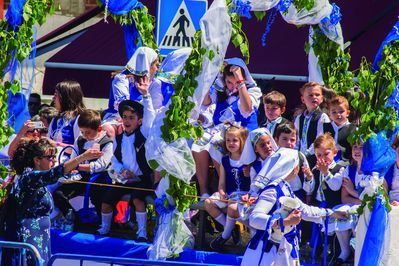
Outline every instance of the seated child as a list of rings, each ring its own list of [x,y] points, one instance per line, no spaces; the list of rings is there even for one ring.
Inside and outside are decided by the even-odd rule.
[[[110,163],[113,153],[113,142],[102,129],[101,124],[101,117],[98,111],[87,109],[81,112],[81,114],[78,119],[78,124],[81,134],[76,140],[74,144],[74,150],[76,151],[71,154],[71,159],[83,153],[89,149],[99,149],[103,154],[100,158],[90,161],[86,161],[78,165],[78,170],[83,178],[83,181],[87,181],[99,183],[105,183],[108,176],[106,169]],[[69,202],[70,199],[76,196],[84,194],[86,188],[85,184],[72,183],[70,184],[63,184],[53,192],[55,206],[60,209],[64,216],[68,213],[68,210],[72,208]],[[97,212],[100,213],[101,199],[104,189],[96,185],[91,186],[89,191],[90,199],[96,208]]]
[[[119,184],[127,189],[117,188],[110,188],[105,194],[103,198],[102,209],[102,223],[101,228],[97,232],[102,235],[107,234],[110,230],[114,207],[124,194],[130,194],[136,211],[136,219],[138,224],[137,241],[142,242],[147,242],[146,224],[147,220],[145,204],[145,197],[153,193],[141,190],[132,190],[128,187],[136,187],[148,189],[152,188],[153,182],[152,178],[153,172],[147,162],[145,155],[145,142],[155,117],[155,113],[148,90],[149,83],[148,79],[145,75],[142,82],[135,85],[143,96],[143,105],[136,101],[127,100],[123,101],[119,104],[119,113],[122,118],[124,127],[124,132],[116,137],[114,143],[115,149],[111,167],[113,171],[123,178],[127,180],[126,184]]]
[[[271,91],[263,97],[264,110],[266,118],[266,121],[259,127],[264,127],[269,130],[273,137],[275,137],[275,131],[278,125],[289,121],[281,115],[285,112],[286,106],[286,97],[281,93],[277,91]]]
[[[219,178],[219,191],[214,193],[211,197],[205,200],[205,207],[209,214],[225,227],[222,234],[210,242],[210,247],[215,250],[221,250],[226,241],[230,238],[236,222],[237,217],[230,215],[231,203],[226,200],[235,200],[240,199],[242,195],[248,192],[250,184],[249,170],[243,170],[249,166],[243,165],[240,161],[245,141],[248,133],[246,129],[244,128],[231,125],[230,127],[226,129],[224,136],[225,141],[224,146],[228,154],[222,158],[221,171],[221,175]],[[226,210],[227,206],[227,219],[224,213]]]
[[[249,218],[250,226],[258,230],[252,238],[248,245],[242,261],[242,265],[299,265],[298,244],[296,226],[302,219],[319,223],[322,223],[322,218],[328,215],[335,217],[343,217],[343,213],[333,212],[329,209],[324,209],[308,206],[296,198],[287,182],[291,179],[296,176],[299,169],[299,160],[296,152],[290,149],[281,148],[271,155],[267,160],[259,175],[266,177],[265,181],[257,202]]]

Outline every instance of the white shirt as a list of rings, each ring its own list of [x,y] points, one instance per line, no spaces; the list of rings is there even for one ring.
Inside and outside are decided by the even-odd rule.
[[[124,132],[123,135],[121,145],[121,153],[123,160],[122,164],[115,156],[112,156],[111,162],[111,166],[116,172],[120,173],[124,170],[128,170],[132,172],[136,177],[143,174],[139,168],[136,158],[136,151],[134,146],[135,134],[127,135]],[[152,101],[150,97],[146,98],[143,98],[144,109],[142,123],[140,130],[144,137],[147,138],[156,114],[154,109],[152,105]],[[114,146],[116,149],[117,144],[115,139],[114,142]]]

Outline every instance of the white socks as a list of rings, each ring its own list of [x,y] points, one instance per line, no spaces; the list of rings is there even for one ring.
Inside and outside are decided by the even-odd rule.
[[[147,213],[145,212],[135,212],[136,216],[136,218],[138,226],[137,237],[142,237],[147,239],[146,225],[147,219]]]
[[[337,231],[335,232],[336,234],[340,245],[341,251],[339,258],[343,259],[345,261],[348,259],[351,253],[350,246],[350,230],[346,230],[344,231]]]
[[[109,212],[111,213],[101,213],[102,215],[102,223],[100,229],[97,230],[97,232],[101,235],[107,235],[110,230],[111,224],[112,222],[113,212]]]
[[[223,213],[220,214],[220,215],[215,218],[215,220],[223,226],[225,226],[226,222],[226,215]]]
[[[228,216],[227,217],[223,233],[222,234],[222,238],[225,239],[229,239],[232,233],[232,231],[234,228],[236,221],[236,219]]]

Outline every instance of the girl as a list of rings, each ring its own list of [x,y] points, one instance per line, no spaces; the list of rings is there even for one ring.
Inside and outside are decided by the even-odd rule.
[[[215,250],[221,250],[224,244],[230,237],[234,228],[236,220],[229,215],[229,213],[231,203],[222,202],[221,200],[225,201],[230,199],[235,200],[240,199],[242,195],[246,193],[249,189],[250,183],[249,175],[244,174],[246,166],[241,163],[240,160],[246,138],[248,133],[246,129],[242,127],[232,125],[226,129],[224,136],[225,141],[224,146],[228,154],[222,158],[221,173],[219,180],[218,192],[216,192],[209,198],[205,200],[205,207],[209,214],[225,227],[222,234],[210,243],[211,248]],[[226,207],[228,216],[225,215]]]
[[[66,80],[56,84],[55,91],[53,98],[55,108],[59,111],[59,115],[50,122],[48,135],[51,140],[53,140],[57,147],[64,147],[73,144],[76,138],[80,135],[80,131],[77,122],[79,114],[86,108],[83,102],[83,95],[81,87],[77,81]]]
[[[203,105],[216,104],[215,110],[213,116],[214,129],[210,129],[213,136],[208,142],[214,143],[216,138],[220,136],[217,132],[221,131],[221,125],[225,122],[237,122],[250,130],[257,129],[257,110],[260,103],[261,91],[256,84],[243,60],[238,58],[232,58],[226,59],[224,69],[222,74],[215,82],[214,86],[216,89],[211,92],[209,97],[204,101]],[[203,197],[209,197],[207,188],[208,182],[208,175],[209,155],[214,161],[215,167],[220,177],[220,167],[221,159],[223,155],[219,146],[205,145],[203,149],[199,149],[195,145],[193,148],[193,154],[197,167],[197,177],[200,189],[200,192]]]
[[[303,219],[319,223],[321,223],[324,216],[329,215],[342,218],[344,214],[337,212],[333,213],[331,210],[312,207],[305,204],[296,198],[287,182],[291,179],[295,177],[299,169],[299,164],[298,153],[293,150],[285,148],[281,148],[268,158],[267,158],[264,166],[258,175],[264,177],[265,185],[260,194],[256,205],[249,218],[250,226],[257,230],[256,233],[249,243],[243,258],[241,265],[299,265],[296,226]],[[290,205],[285,205],[283,211],[282,204],[289,201]]]

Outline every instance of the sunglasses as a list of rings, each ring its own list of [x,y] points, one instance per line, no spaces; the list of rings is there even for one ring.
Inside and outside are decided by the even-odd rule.
[[[40,129],[36,129],[27,131],[27,133],[31,133],[31,134],[35,133],[35,131],[41,134],[48,133],[48,129],[46,128],[38,128]]]

